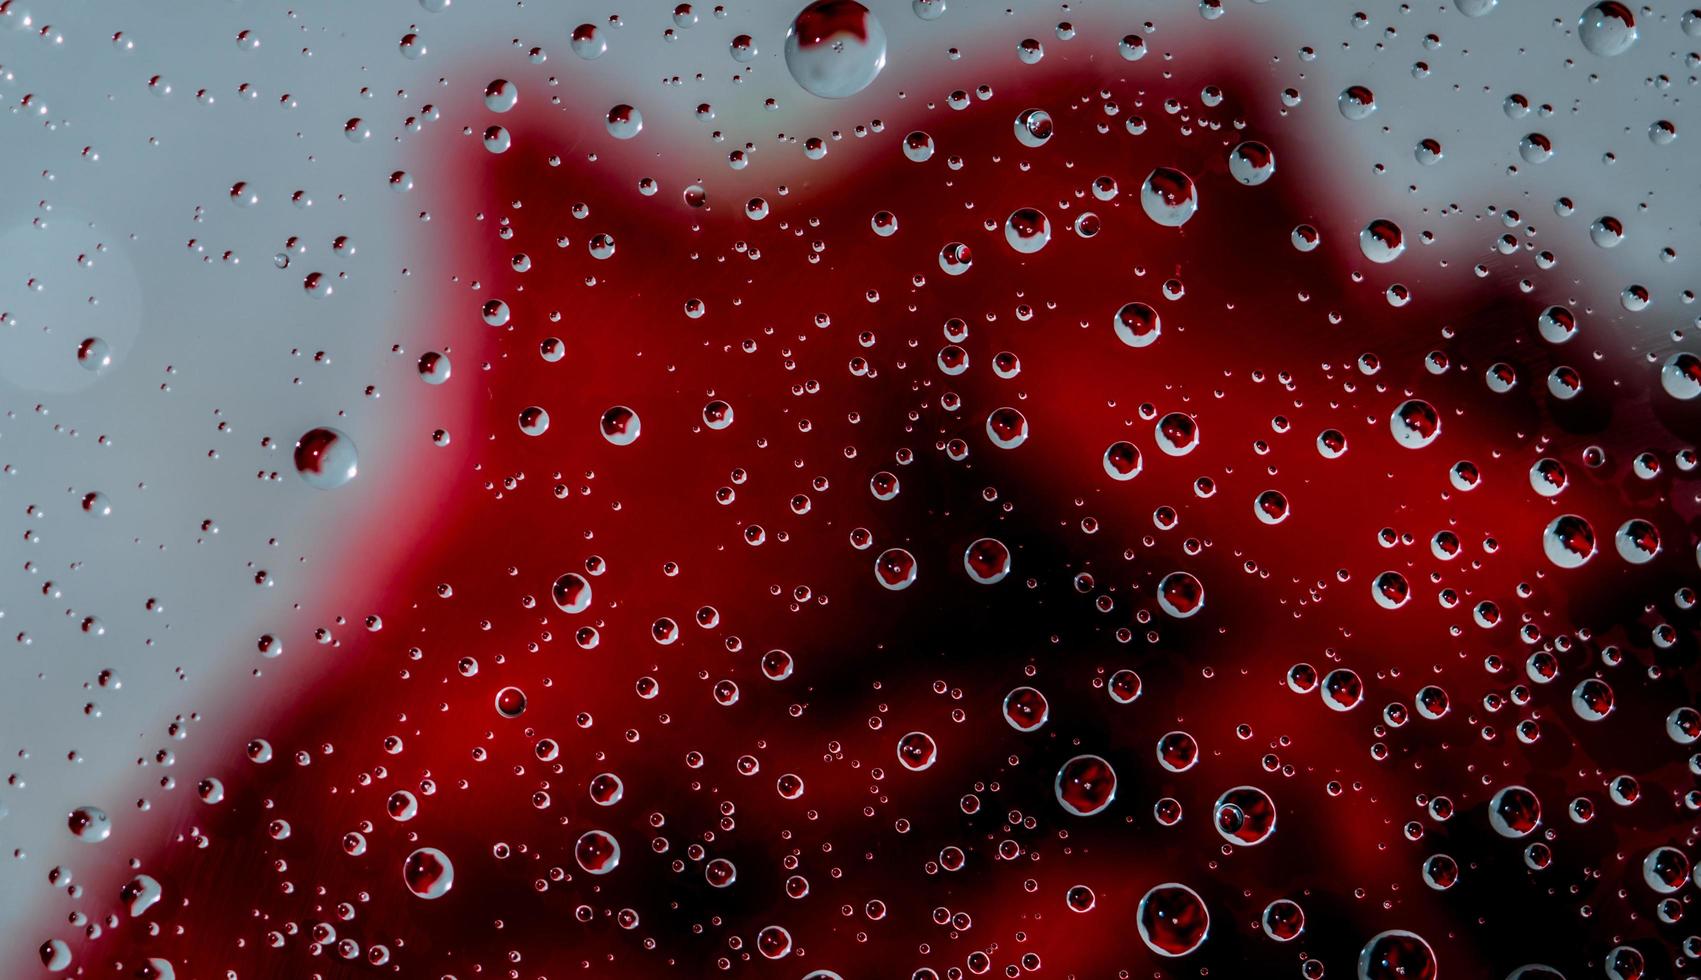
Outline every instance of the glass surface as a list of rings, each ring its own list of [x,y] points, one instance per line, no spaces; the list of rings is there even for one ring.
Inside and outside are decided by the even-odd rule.
[[[990,3],[950,0],[615,4],[417,0],[0,4],[0,797],[0,977],[916,977],[1670,978],[1701,975],[1692,860],[1700,811],[1701,343],[1697,343],[1701,15],[1684,4],[1517,0]]]

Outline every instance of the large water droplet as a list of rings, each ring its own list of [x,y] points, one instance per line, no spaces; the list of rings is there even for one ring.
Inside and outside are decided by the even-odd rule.
[[[1359,240],[1362,253],[1373,262],[1381,264],[1392,262],[1402,254],[1405,248],[1403,234],[1398,225],[1388,219],[1375,219],[1360,231]]]
[[[1596,545],[1594,533],[1588,521],[1578,515],[1566,514],[1555,518],[1545,527],[1542,540],[1544,554],[1552,563],[1561,568],[1571,569],[1580,567],[1595,555]]]
[[[1239,786],[1224,792],[1217,800],[1213,810],[1216,828],[1221,836],[1232,844],[1251,846],[1262,843],[1270,837],[1276,828],[1277,814],[1273,801],[1262,789],[1250,786]]]
[[[355,478],[358,470],[358,452],[351,438],[339,430],[327,427],[310,429],[298,439],[294,449],[293,458],[296,469],[306,483],[318,489],[332,489],[343,486]]]
[[[149,875],[137,874],[120,889],[120,898],[127,906],[128,914],[132,917],[139,917],[162,898],[163,890],[159,882]]]
[[[1405,930],[1390,930],[1373,937],[1363,948],[1358,959],[1357,970],[1358,980],[1435,980],[1437,973],[1435,953],[1421,936]]]
[[[1054,134],[1054,123],[1050,114],[1043,109],[1031,108],[1020,113],[1015,121],[1014,130],[1017,140],[1023,145],[1030,148],[1038,148],[1048,142]]]
[[[1014,210],[1004,224],[1005,241],[1016,251],[1023,254],[1037,253],[1050,242],[1052,234],[1050,222],[1046,215],[1037,209],[1024,207]]]
[[[1165,613],[1177,619],[1185,619],[1197,614],[1205,605],[1205,591],[1200,581],[1192,573],[1177,571],[1167,574],[1158,584],[1158,603]]]
[[[575,28],[571,34],[570,47],[579,57],[588,60],[595,60],[607,51],[607,41],[595,24],[585,23]]]
[[[1639,37],[1633,14],[1629,7],[1617,0],[1602,0],[1585,8],[1579,17],[1578,34],[1583,46],[1591,53],[1602,56],[1616,56],[1630,49]]]
[[[869,86],[885,66],[887,53],[887,36],[878,19],[862,4],[853,0],[814,0],[797,15],[787,32],[784,47],[784,60],[793,78],[807,91],[821,98],[840,99],[854,95]]]
[[[564,612],[575,614],[583,612],[590,607],[592,599],[592,589],[587,579],[581,574],[570,572],[560,576],[552,585],[552,598],[557,607]]]
[[[1390,429],[1397,442],[1407,449],[1420,449],[1429,445],[1439,436],[1441,429],[1440,417],[1432,405],[1420,399],[1411,399],[1401,404],[1390,416]]]
[[[1230,153],[1228,161],[1230,173],[1239,182],[1248,186],[1260,185],[1270,179],[1275,170],[1275,160],[1272,152],[1267,145],[1256,141],[1246,141],[1237,145]]]
[[[110,818],[104,810],[91,806],[83,806],[70,811],[67,821],[68,827],[73,836],[86,843],[96,843],[106,840],[110,835],[112,826]]]
[[[505,79],[495,79],[487,85],[484,95],[484,101],[487,108],[492,111],[500,113],[509,111],[515,107],[519,96],[518,87],[513,83]]]
[[[586,872],[593,875],[604,875],[613,871],[619,864],[621,853],[620,846],[614,837],[605,831],[599,830],[591,830],[582,834],[575,843],[574,854],[576,863]]]
[[[1135,301],[1123,305],[1115,315],[1113,324],[1116,335],[1127,346],[1138,348],[1149,346],[1157,340],[1161,333],[1161,318],[1157,311],[1146,303]]]
[[[1106,449],[1103,459],[1103,466],[1107,474],[1118,481],[1131,480],[1140,473],[1143,466],[1142,454],[1131,442],[1118,441]]]
[[[1516,839],[1528,836],[1540,825],[1542,809],[1539,800],[1532,791],[1522,785],[1508,785],[1495,793],[1489,804],[1489,820],[1495,832],[1506,838]]]
[[[1198,210],[1198,197],[1193,181],[1182,171],[1169,167],[1158,167],[1152,170],[1142,185],[1140,198],[1143,210],[1155,223],[1168,227],[1182,227]]]
[[[930,768],[937,760],[937,746],[933,738],[924,732],[912,731],[901,737],[897,745],[896,752],[901,765],[910,771],[919,772]]]
[[[1013,689],[1006,696],[1002,704],[1002,711],[1006,721],[1016,730],[1022,732],[1032,732],[1043,726],[1049,717],[1049,703],[1043,693],[1033,687],[1022,686]]]
[[[1671,396],[1680,400],[1692,400],[1701,395],[1701,356],[1688,352],[1678,352],[1668,357],[1661,367],[1661,384],[1665,391]]]
[[[1141,938],[1148,948],[1165,957],[1180,957],[1197,950],[1207,938],[1210,924],[1209,912],[1202,898],[1190,888],[1182,884],[1171,882],[1151,888],[1140,901],[1137,913],[1137,926]]]
[[[995,538],[986,537],[976,540],[965,551],[963,560],[965,569],[972,580],[980,584],[995,584],[1003,580],[1011,571],[1011,554],[1008,547]]]
[[[616,446],[627,446],[632,444],[639,438],[641,431],[641,420],[635,411],[625,406],[616,405],[607,410],[602,416],[599,422],[600,432],[607,441]]]
[[[1089,816],[1102,812],[1114,801],[1117,781],[1115,772],[1106,760],[1097,755],[1083,754],[1071,758],[1060,767],[1054,782],[1054,795],[1065,811],[1076,816]]]
[[[884,550],[877,558],[875,564],[875,573],[877,581],[887,589],[897,591],[905,589],[914,583],[917,573],[917,563],[912,554],[903,548],[892,548]]]
[[[1621,558],[1629,563],[1638,565],[1650,562],[1661,552],[1661,540],[1657,528],[1649,521],[1637,517],[1623,523],[1615,534],[1615,546]]]

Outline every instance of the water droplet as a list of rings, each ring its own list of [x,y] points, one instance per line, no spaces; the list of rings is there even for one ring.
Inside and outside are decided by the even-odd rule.
[[[128,914],[133,918],[141,916],[163,897],[163,889],[159,882],[151,876],[144,874],[137,874],[120,889],[120,899],[127,907]]]
[[[1495,793],[1489,804],[1489,817],[1491,825],[1498,834],[1507,838],[1516,839],[1529,836],[1541,823],[1541,804],[1535,794],[1527,788],[1520,785],[1508,785]]]
[[[1123,669],[1115,672],[1108,681],[1107,690],[1111,699],[1118,704],[1130,704],[1139,698],[1143,690],[1143,683],[1139,675],[1133,670]]]
[[[619,864],[621,852],[620,846],[614,837],[605,831],[599,830],[591,830],[582,834],[575,843],[574,852],[575,861],[586,872],[593,875],[604,875],[613,871]]]
[[[1011,553],[1006,545],[994,538],[986,537],[974,541],[965,551],[963,561],[966,572],[974,582],[981,584],[995,584],[1003,580],[1011,571]]]
[[[973,265],[973,255],[969,246],[960,242],[950,242],[939,251],[938,262],[941,270],[952,276],[960,276],[966,273]]]
[[[1357,707],[1363,700],[1364,692],[1362,680],[1356,672],[1346,668],[1338,668],[1325,675],[1319,686],[1320,693],[1325,704],[1332,710],[1345,712]],[[1290,685],[1295,677],[1290,672]]]
[[[903,154],[912,162],[921,163],[931,159],[935,151],[935,143],[932,137],[924,131],[917,130],[907,134],[902,143]],[[891,231],[882,231],[883,222],[876,222],[873,229],[884,236],[897,229],[893,220]],[[880,214],[889,214],[889,212],[880,212]]]
[[[611,108],[606,115],[606,126],[608,133],[616,139],[629,140],[639,135],[643,127],[643,120],[641,112],[630,105],[618,104]]]
[[[556,579],[551,588],[552,598],[556,606],[564,612],[572,614],[582,613],[589,608],[592,600],[592,589],[587,579],[581,574],[570,572],[562,575]]]
[[[1052,234],[1050,220],[1037,209],[1024,207],[1014,210],[1005,222],[1004,231],[1006,241],[1016,251],[1023,254],[1037,253],[1050,242]]]
[[[1360,85],[1352,85],[1343,90],[1338,97],[1338,108],[1345,118],[1355,121],[1363,120],[1375,112],[1377,106],[1373,92],[1367,87]]]
[[[1660,894],[1674,894],[1682,889],[1690,876],[1690,861],[1682,851],[1670,846],[1659,846],[1650,851],[1642,862],[1643,879],[1649,888]]]
[[[1622,243],[1625,237],[1625,228],[1620,220],[1611,216],[1603,216],[1592,223],[1590,227],[1590,236],[1593,243],[1602,248],[1612,248]]]
[[[1246,141],[1239,144],[1230,152],[1228,163],[1231,175],[1243,185],[1256,186],[1268,181],[1275,171],[1275,162],[1273,154],[1269,147],[1258,141]]]
[[[1054,793],[1057,800],[1066,812],[1075,816],[1089,816],[1102,812],[1115,800],[1117,777],[1111,765],[1099,755],[1083,754],[1069,759],[1059,768],[1054,783]]]
[[[505,79],[496,79],[488,84],[484,93],[484,103],[491,112],[503,113],[512,110],[517,103],[519,95],[517,85]]]
[[[110,516],[112,512],[110,500],[104,493],[94,491],[85,494],[81,501],[81,507],[84,512],[96,517],[103,517]]]
[[[293,455],[295,468],[307,484],[321,490],[339,488],[354,479],[358,471],[358,452],[351,438],[339,430],[327,427],[318,427],[305,432],[296,443]]]
[[[1031,148],[1041,147],[1051,139],[1054,133],[1054,123],[1050,114],[1043,109],[1031,108],[1020,113],[1015,120],[1014,131],[1017,140],[1024,146]]]
[[[1388,219],[1375,219],[1361,230],[1359,240],[1361,251],[1370,261],[1380,264],[1390,263],[1399,257],[1405,249],[1403,233],[1398,225]]]
[[[1358,980],[1437,980],[1437,966],[1434,952],[1426,941],[1415,933],[1403,930],[1390,930],[1376,935],[1362,948],[1357,965]]]
[[[899,591],[907,588],[915,582],[917,574],[917,563],[912,554],[903,548],[889,548],[876,557],[875,568],[876,580],[888,590]]]
[[[421,379],[428,384],[439,385],[449,380],[452,370],[452,365],[447,355],[437,351],[428,351],[419,358],[417,364],[417,370]]]
[[[1305,917],[1302,907],[1289,899],[1278,899],[1268,904],[1261,915],[1261,927],[1266,936],[1278,942],[1289,942],[1297,938],[1303,933],[1305,925]]]
[[[1103,466],[1107,474],[1114,479],[1120,481],[1131,480],[1141,472],[1143,465],[1142,455],[1136,446],[1126,441],[1118,441],[1106,449],[1103,459]]]
[[[449,858],[439,848],[423,847],[413,851],[404,861],[403,876],[407,887],[416,896],[429,900],[440,898],[452,888],[454,879],[454,868]]]
[[[86,843],[96,843],[106,840],[110,835],[112,827],[110,818],[104,810],[91,806],[83,806],[70,811],[67,822],[70,831],[75,838]]]
[[[1263,790],[1250,786],[1239,786],[1224,792],[1214,806],[1215,824],[1219,834],[1232,844],[1252,846],[1262,843],[1271,836],[1276,828],[1277,815],[1274,803]]]
[[[1553,144],[1547,136],[1541,133],[1528,133],[1520,140],[1519,147],[1520,156],[1527,162],[1534,164],[1543,163],[1551,159],[1554,154]]]
[[[1137,913],[1137,926],[1141,938],[1148,948],[1164,957],[1180,957],[1197,950],[1206,940],[1210,925],[1209,912],[1202,898],[1192,889],[1182,884],[1172,882],[1159,885],[1149,890],[1140,901]]]
[[[1029,437],[1029,425],[1022,413],[1014,408],[1008,407],[1001,407],[990,413],[986,422],[986,431],[994,445],[1002,449],[1013,449],[1022,445]]]
[[[1583,518],[1569,513],[1555,518],[1544,529],[1542,540],[1544,554],[1552,563],[1561,568],[1571,569],[1580,567],[1594,556],[1596,549],[1595,537],[1590,524]],[[1532,473],[1533,482],[1536,476]]]
[[[601,417],[599,424],[600,432],[609,443],[616,446],[630,446],[639,438],[641,430],[641,421],[636,412],[625,406],[616,405],[607,410]]]
[[[61,972],[69,968],[73,960],[73,956],[68,944],[61,939],[51,939],[41,944],[38,950],[40,961],[45,968],[53,972]]]
[[[903,767],[911,771],[918,772],[928,769],[937,761],[937,746],[933,738],[924,732],[912,731],[901,737],[897,744],[896,752],[898,760]]]
[[[571,32],[570,46],[574,53],[586,60],[595,60],[607,51],[607,43],[602,33],[594,24],[582,23]]]
[[[1661,384],[1665,391],[1673,397],[1683,401],[1692,400],[1701,395],[1701,356],[1688,352],[1678,352],[1668,357],[1661,367]]]
[[[76,355],[79,365],[89,372],[98,373],[103,371],[112,364],[111,350],[106,341],[97,337],[90,337],[82,341],[77,347]]]
[[[1586,50],[1599,56],[1616,56],[1630,49],[1638,39],[1638,31],[1630,8],[1617,0],[1602,0],[1585,8],[1579,17],[1578,35]]]
[[[1422,449],[1434,442],[1441,432],[1440,416],[1431,404],[1419,399],[1411,399],[1401,404],[1389,417],[1391,431],[1396,441],[1402,446],[1409,449]]]
[[[518,417],[518,424],[521,431],[528,436],[539,436],[545,433],[549,426],[550,419],[546,410],[537,406],[531,406],[521,411]]]
[[[887,55],[887,36],[879,20],[862,4],[853,0],[814,0],[800,11],[786,32],[784,59],[791,76],[807,91],[821,98],[840,99],[852,96],[869,86],[884,68]]]
[[[1116,335],[1127,346],[1141,348],[1154,344],[1161,334],[1161,320],[1157,311],[1146,303],[1135,301],[1123,305],[1116,313],[1113,324]]]
[[[1177,571],[1165,575],[1158,585],[1158,602],[1164,613],[1178,619],[1185,619],[1197,614],[1205,604],[1205,591],[1200,581],[1189,572]]]
[[[1254,500],[1254,514],[1262,523],[1273,525],[1283,522],[1289,515],[1289,503],[1285,495],[1275,490],[1267,490],[1260,493]]]
[[[1615,545],[1620,557],[1628,563],[1640,565],[1650,562],[1660,553],[1661,545],[1660,536],[1657,529],[1651,522],[1639,518],[1628,520],[1621,525],[1615,535]]]
[[[1570,309],[1564,306],[1554,305],[1546,308],[1538,317],[1538,330],[1544,341],[1554,344],[1564,343],[1576,335],[1578,328],[1576,318]]]
[[[1182,171],[1169,167],[1156,167],[1149,173],[1141,188],[1141,205],[1148,217],[1158,224],[1168,227],[1182,227],[1198,210],[1198,197],[1193,181]]]
[[[930,21],[937,20],[947,12],[947,0],[912,0],[912,10],[918,18],[924,21]]]
[[[1372,595],[1377,604],[1385,609],[1397,609],[1405,605],[1410,596],[1410,587],[1404,576],[1394,571],[1384,571],[1375,577],[1372,583]]]
[[[497,713],[503,718],[511,720],[517,718],[525,712],[528,702],[527,696],[521,689],[511,686],[502,687],[497,693],[494,702]]]
[[[1167,414],[1158,420],[1154,428],[1154,440],[1161,451],[1167,455],[1176,457],[1185,456],[1197,448],[1200,443],[1200,430],[1194,419],[1186,414],[1176,412]]]
[[[1004,718],[1015,730],[1022,732],[1032,732],[1043,726],[1049,717],[1049,704],[1043,693],[1032,687],[1024,686],[1012,689],[1003,700],[1002,707]]]
[[[710,429],[716,431],[724,430],[732,425],[734,418],[734,411],[731,405],[724,401],[719,399],[708,402],[704,407],[702,413],[705,426]]]

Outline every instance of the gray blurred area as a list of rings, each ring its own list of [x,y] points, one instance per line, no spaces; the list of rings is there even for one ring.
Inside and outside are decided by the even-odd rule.
[[[794,4],[698,5],[694,25],[678,27],[669,4],[502,3],[455,0],[134,3],[6,0],[0,7],[0,460],[0,872],[1,974],[33,975],[39,935],[29,917],[57,865],[79,870],[96,859],[66,828],[72,807],[102,806],[114,823],[102,864],[159,844],[159,830],[136,804],[174,776],[181,794],[250,733],[244,719],[307,698],[326,657],[313,632],[354,633],[376,608],[347,608],[334,584],[405,559],[406,515],[428,506],[434,478],[465,478],[466,445],[437,450],[427,438],[443,417],[413,369],[446,296],[477,316],[477,295],[450,283],[458,215],[435,214],[439,169],[404,123],[434,103],[441,117],[421,125],[476,141],[486,83],[543,53],[560,87],[521,98],[561,98],[564,127],[596,131],[610,104],[628,102],[644,112],[646,146],[675,171],[726,175],[728,148],[755,143],[752,166],[738,180],[816,194],[855,171],[850,147],[814,164],[775,134],[825,135],[929,103],[1019,70],[1017,41],[1042,38],[1049,62],[1094,59],[1119,77],[1171,71],[1208,81],[1219,58],[1245,59],[1274,103],[1289,86],[1302,95],[1273,150],[1302,143],[1334,169],[1283,177],[1317,182],[1341,213],[1319,216],[1324,235],[1346,235],[1376,215],[1437,234],[1404,280],[1415,289],[1488,260],[1511,207],[1559,259],[1539,288],[1588,312],[1593,348],[1636,363],[1674,349],[1695,326],[1687,296],[1701,249],[1695,38],[1681,27],[1684,3],[1638,7],[1639,40],[1614,58],[1588,52],[1576,36],[1582,1],[1505,0],[1470,18],[1452,1],[1225,0],[1216,20],[1190,2],[1041,4],[950,1],[943,17],[923,21],[906,0],[871,0],[892,43],[885,73],[859,96],[829,103],[799,90],[779,57]],[[360,448],[360,477],[334,492],[309,488],[290,466],[294,439],[319,424],[345,430]],[[567,38],[580,22],[604,24],[610,52],[593,62],[573,56]],[[1354,83],[1374,89],[1378,111],[1363,122],[1343,119],[1335,99]],[[1623,221],[1626,241],[1609,251],[1590,242],[1589,223],[1604,214]],[[1526,162],[1519,141],[1537,131],[1553,142],[1551,160]],[[1141,32],[1152,54],[1124,64],[1115,39]],[[349,546],[394,521],[393,553]],[[1650,290],[1651,307],[1632,315],[1617,298],[1633,282]],[[735,64],[727,43],[748,32],[760,49],[752,64]],[[1443,144],[1441,162],[1421,166],[1413,149],[1426,137]],[[889,128],[864,140],[894,154],[904,133]],[[967,110],[1013,113],[1021,107],[998,95]],[[1664,146],[1649,135],[1658,120],[1674,123],[1678,138]],[[77,352],[94,337],[111,361],[102,367]],[[261,657],[261,634],[281,640],[283,657]],[[1504,100],[1517,92],[1533,109],[1513,119]],[[334,288],[322,297],[303,287],[311,272]],[[700,101],[716,105],[712,126],[692,117]],[[1569,219],[1554,214],[1561,195],[1577,202]],[[393,189],[394,171],[408,172],[412,190]]]

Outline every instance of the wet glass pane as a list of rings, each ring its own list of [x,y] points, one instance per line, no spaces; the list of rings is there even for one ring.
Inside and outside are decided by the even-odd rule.
[[[1701,343],[1697,343],[1701,10],[1660,2],[1184,0],[1049,3],[912,0],[655,4],[469,0],[136,3],[0,0],[0,975],[169,978],[1135,978],[1684,978],[1701,972],[1693,871],[1700,820]]]

